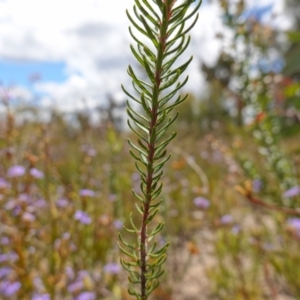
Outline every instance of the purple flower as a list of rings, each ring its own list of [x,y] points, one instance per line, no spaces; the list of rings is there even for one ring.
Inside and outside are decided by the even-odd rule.
[[[35,276],[37,277],[34,277],[33,281],[32,281],[35,288],[37,290],[42,291],[40,290],[45,290],[45,288],[44,284],[42,280],[39,276]]]
[[[89,145],[82,145],[81,147],[81,151],[82,151],[87,155],[91,157],[94,157],[97,153],[95,149],[90,147]]]
[[[32,214],[28,212],[24,212],[24,214],[22,216],[22,220],[26,222],[29,222],[30,223],[35,221],[36,217]]]
[[[76,298],[76,300],[95,300],[96,298],[96,297],[95,293],[91,292],[83,292],[79,294]]]
[[[13,262],[14,262],[18,260],[18,255],[13,251],[10,252],[1,254],[0,255],[0,263],[3,262],[8,262],[6,261]]]
[[[73,283],[68,286],[68,291],[71,292],[71,293],[80,291],[84,286],[82,281],[77,281]]]
[[[294,231],[295,229],[295,231],[298,237],[299,236],[300,238],[300,218],[296,218],[296,217],[294,218],[289,218],[287,221],[288,226],[292,228]]]
[[[12,269],[8,267],[3,267],[1,268],[0,269],[0,279],[4,278],[5,277],[11,273],[12,271]]]
[[[110,194],[108,198],[110,202],[115,202],[117,198],[118,197],[114,194]]]
[[[31,168],[29,172],[30,172],[31,176],[37,179],[40,179],[44,178],[44,173],[41,171],[35,168]]]
[[[72,267],[68,267],[70,266],[66,267],[65,272],[66,273],[68,278],[72,280],[74,279],[75,275],[73,270]]]
[[[8,201],[5,205],[4,208],[9,211],[15,209],[17,205],[17,204],[16,200],[12,200]]]
[[[74,219],[79,221],[80,223],[85,224],[89,224],[91,223],[91,219],[89,215],[85,212],[80,210],[78,210],[75,212]]]
[[[7,189],[9,187],[9,183],[3,178],[0,178],[0,190],[3,189]]]
[[[9,168],[8,173],[8,177],[12,177],[11,178],[15,177],[19,177],[24,175],[26,170],[24,169],[26,168],[20,165],[16,165]]]
[[[89,272],[85,270],[80,270],[79,272],[78,270],[77,276],[77,280],[82,280],[87,277],[89,276]]]
[[[25,203],[23,202],[28,203],[30,199],[30,197],[27,193],[23,193],[21,194],[20,194],[18,198],[20,202]]]
[[[220,219],[221,224],[229,224],[233,222],[233,217],[231,215],[227,214],[225,215],[223,215]]]
[[[300,194],[300,186],[296,186],[288,190],[283,193],[283,197],[289,198],[294,197]]]
[[[135,180],[135,182],[140,180],[140,174],[136,172],[134,172],[131,177],[134,182]]]
[[[116,263],[109,263],[105,265],[103,269],[105,273],[112,274],[118,274],[120,271],[120,266]]]
[[[210,205],[210,201],[207,199],[203,197],[196,197],[193,201],[196,207],[197,206],[199,208],[203,209],[207,209]]]
[[[234,225],[231,230],[232,234],[236,235],[240,233],[241,229],[239,225]]]
[[[49,300],[51,299],[49,294],[34,294],[31,299],[32,300]]]
[[[259,179],[254,179],[252,183],[252,187],[254,192],[256,193],[260,192],[263,186],[263,182]]]
[[[64,232],[62,235],[62,239],[66,240],[70,239],[71,235],[69,232]]]
[[[56,205],[59,207],[63,207],[61,208],[66,207],[69,205],[69,201],[63,198],[62,199],[58,199],[56,202]]]
[[[8,245],[10,241],[8,237],[4,236],[2,238],[1,236],[0,243],[0,244],[4,245]]]
[[[263,245],[263,249],[266,251],[270,251],[274,250],[274,246],[270,243],[264,243]]]
[[[34,206],[38,208],[41,208],[46,206],[47,204],[45,200],[41,198],[42,199],[39,199],[34,202]]]
[[[117,229],[121,229],[123,226],[123,222],[120,220],[115,220],[113,223],[115,228]]]
[[[16,292],[17,294],[18,290],[21,288],[21,284],[22,283],[18,282],[2,281],[0,284],[0,293],[4,295],[5,296],[13,296]]]
[[[81,195],[79,196],[86,197],[93,197],[95,196],[95,192],[93,190],[87,189],[83,189],[81,190],[80,190],[79,194]]]

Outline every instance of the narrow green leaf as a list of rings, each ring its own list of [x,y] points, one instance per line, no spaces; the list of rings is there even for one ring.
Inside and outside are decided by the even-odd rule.
[[[141,104],[141,101],[134,97],[125,89],[123,85],[121,85],[121,87],[125,94],[136,102],[140,104]]]
[[[138,132],[138,131],[133,128],[129,120],[127,120],[127,123],[131,130],[143,140],[146,142],[148,141]]]
[[[133,54],[143,67],[145,67],[144,62],[144,60],[142,58],[131,44],[130,47],[131,51]]]
[[[166,147],[170,142],[172,140],[176,137],[177,133],[178,132],[172,132],[171,136],[166,140],[160,144],[156,147],[155,146],[155,151],[159,151],[162,148]]]
[[[137,30],[147,37],[148,37],[147,32],[140,27],[133,19],[129,13],[127,9],[126,12],[127,16],[130,21],[134,26]]]
[[[144,213],[142,205],[140,208],[136,202],[135,204],[136,208],[141,215],[142,215],[143,217]]]
[[[133,189],[132,192],[137,199],[143,203],[144,203],[144,199],[137,194]]]
[[[147,156],[147,153],[143,150],[137,146],[133,143],[132,143],[130,139],[127,140],[129,145],[134,149],[138,151],[140,153],[142,153]]]
[[[118,237],[122,244],[127,247],[133,250],[135,250],[135,247],[130,244],[127,243],[123,238],[121,234],[122,233],[118,233]]]
[[[153,44],[157,49],[158,45],[158,41],[156,39],[155,33],[156,34],[149,25],[143,16],[141,15],[140,17],[146,31],[150,40],[151,40]]]
[[[158,23],[151,15],[142,5],[139,0],[135,0],[135,2],[137,6],[146,18],[157,28],[159,28],[159,24]]]
[[[146,224],[149,224],[155,216],[159,210],[157,209],[156,209],[150,214],[149,215],[146,221]]]
[[[162,222],[158,224],[152,231],[148,236],[149,237],[156,235],[156,234],[162,230],[165,225],[165,224],[166,223]]]
[[[132,259],[136,259],[136,256],[123,248],[120,244],[119,242],[118,245],[118,246],[122,253],[128,256],[129,257],[134,258]]]
[[[128,100],[127,101],[127,107],[131,112],[132,113],[140,118],[146,122],[147,122],[151,121],[146,117],[142,115],[132,108]]]

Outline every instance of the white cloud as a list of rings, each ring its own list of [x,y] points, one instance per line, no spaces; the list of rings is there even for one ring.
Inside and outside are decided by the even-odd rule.
[[[31,60],[64,61],[67,67],[68,79],[63,83],[41,82],[35,85],[37,91],[50,94],[42,99],[43,104],[55,104],[65,110],[84,107],[82,100],[84,97],[90,107],[104,101],[105,97],[108,93],[120,93],[120,82],[129,87],[131,81],[126,73],[127,64],[136,64],[129,50],[129,45],[132,41],[127,30],[129,24],[125,12],[125,8],[132,8],[133,0],[7,0],[0,2],[0,46],[0,58],[18,60]],[[220,10],[216,4],[206,5],[201,6],[199,20],[192,32],[192,45],[186,53],[185,58],[194,53],[195,58],[189,67],[190,81],[185,89],[191,89],[195,92],[199,92],[204,81],[199,72],[200,65],[199,61],[204,61],[211,65],[215,62],[223,45],[221,41],[214,38],[217,32],[224,32],[220,17]]]

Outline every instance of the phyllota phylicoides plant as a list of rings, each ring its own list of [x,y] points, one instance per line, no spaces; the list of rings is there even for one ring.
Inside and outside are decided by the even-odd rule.
[[[130,45],[131,51],[146,73],[147,77],[146,81],[140,79],[129,65],[128,73],[131,78],[135,94],[130,93],[122,86],[123,90],[127,96],[139,105],[139,110],[135,108],[127,101],[128,123],[129,127],[137,136],[137,143],[128,141],[131,147],[130,154],[135,160],[135,164],[141,179],[140,192],[133,191],[133,194],[138,201],[136,208],[141,217],[141,223],[137,226],[130,215],[131,228],[124,227],[125,231],[135,234],[137,238],[135,244],[129,243],[119,234],[119,246],[122,253],[126,255],[126,259],[121,258],[121,264],[129,273],[129,293],[139,300],[146,300],[159,283],[159,278],[163,273],[162,265],[165,261],[168,243],[158,249],[155,235],[161,231],[164,226],[164,222],[159,222],[154,228],[150,224],[157,212],[161,201],[158,197],[161,193],[163,186],[161,180],[164,165],[170,158],[171,154],[167,153],[166,147],[176,136],[175,132],[166,136],[167,131],[179,114],[169,115],[173,110],[186,99],[187,95],[183,96],[177,94],[188,80],[188,75],[181,83],[179,80],[181,75],[186,69],[191,61],[192,57],[178,67],[174,66],[181,54],[185,51],[189,44],[190,38],[187,34],[195,24],[198,18],[198,10],[201,4],[201,0],[134,0],[133,12],[131,16],[127,10],[127,15],[132,25],[129,29],[130,34],[137,45]],[[137,37],[137,33],[146,37],[150,45],[148,46]]]

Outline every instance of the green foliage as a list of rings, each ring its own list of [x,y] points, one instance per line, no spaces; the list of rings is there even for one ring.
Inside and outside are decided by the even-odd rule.
[[[181,299],[233,299],[300,299],[299,271],[300,257],[299,179],[300,152],[299,141],[299,83],[296,73],[289,77],[259,69],[255,76],[250,76],[249,68],[255,62],[237,57],[225,49],[215,66],[202,66],[211,87],[209,95],[201,102],[203,95],[190,95],[180,107],[180,122],[176,121],[177,114],[172,114],[187,96],[180,96],[180,89],[186,81],[177,82],[190,60],[181,66],[175,67],[177,59],[188,45],[189,38],[184,35],[195,21],[186,19],[190,16],[188,6],[195,15],[199,3],[188,1],[154,1],[138,0],[130,18],[134,27],[130,31],[136,43],[131,49],[144,71],[146,79],[140,80],[131,66],[128,70],[136,93],[125,92],[133,102],[128,102],[129,125],[133,132],[119,131],[112,125],[117,123],[110,110],[100,123],[92,125],[89,114],[81,113],[71,115],[77,126],[66,121],[62,113],[52,111],[49,123],[38,121],[38,109],[25,106],[17,108],[2,99],[0,124],[0,278],[0,298],[4,300],[41,298],[62,299],[77,299],[90,295],[91,299],[126,300],[133,298],[127,293],[127,282],[124,275],[129,272],[130,292],[135,298],[160,300]],[[245,10],[244,1],[221,0],[227,25],[235,32],[236,41],[243,38],[259,57],[268,56],[268,49],[276,49],[268,37],[275,33],[258,22],[237,24],[237,17]],[[227,114],[224,104],[228,97],[235,100],[239,120]],[[252,120],[248,123],[241,122],[246,108],[252,108]],[[123,222],[130,214],[129,225],[122,236],[118,234]],[[11,169],[20,166],[24,173],[11,176]],[[295,46],[299,41],[299,34],[295,31],[290,37]],[[12,285],[20,288],[10,295],[5,289]],[[171,126],[180,136],[175,140],[175,133],[166,135]],[[169,158],[169,152],[174,153],[168,169],[165,164]],[[137,202],[136,207],[130,190],[132,185]],[[145,44],[138,38],[139,34],[149,39]],[[22,118],[30,112],[31,118],[26,121]],[[237,87],[229,83],[239,79]],[[130,162],[131,155],[136,161],[135,165]],[[120,259],[125,271],[116,262]],[[135,207],[139,213],[131,214]],[[242,196],[233,189],[235,185]]]
[[[166,146],[177,136],[175,132],[165,138],[166,132],[177,117],[178,113],[172,116],[168,115],[188,97],[180,95],[173,101],[174,97],[188,80],[188,76],[180,83],[179,78],[186,69],[191,61],[192,57],[178,67],[173,67],[177,60],[190,43],[190,37],[186,35],[197,21],[198,16],[197,12],[202,2],[198,0],[194,7],[194,0],[189,0],[182,2],[171,0],[155,0],[151,4],[145,0],[135,0],[134,17],[127,12],[128,17],[134,29],[141,34],[147,37],[152,47],[145,45],[129,27],[129,31],[137,46],[130,46],[132,53],[144,69],[148,77],[146,82],[138,78],[131,66],[128,67],[128,73],[132,80],[133,87],[137,94],[138,98],[130,93],[122,86],[124,92],[141,107],[144,113],[138,113],[131,103],[127,100],[127,110],[130,120],[128,124],[131,129],[138,137],[137,144],[128,139],[131,149],[129,154],[136,160],[135,164],[141,178],[140,195],[133,190],[133,194],[140,203],[135,205],[142,219],[139,229],[130,217],[132,228],[124,228],[128,232],[136,234],[138,242],[134,245],[127,243],[120,234],[120,249],[130,260],[121,259],[122,266],[129,272],[129,293],[138,299],[146,300],[151,293],[159,284],[158,278],[163,274],[162,265],[165,261],[168,243],[157,250],[157,243],[153,237],[164,228],[164,223],[160,222],[149,232],[148,227],[157,213],[161,200],[157,200],[162,190],[161,180],[164,165],[172,156],[167,154]],[[196,13],[196,16],[191,24],[185,25]],[[141,288],[137,292],[132,285],[138,284]]]

